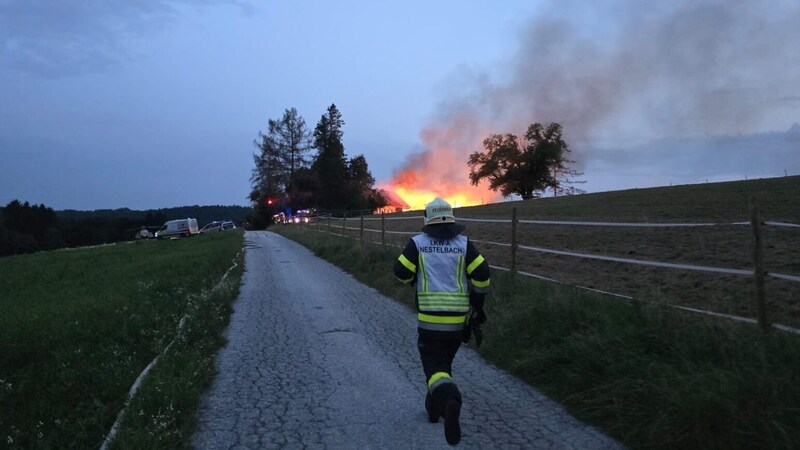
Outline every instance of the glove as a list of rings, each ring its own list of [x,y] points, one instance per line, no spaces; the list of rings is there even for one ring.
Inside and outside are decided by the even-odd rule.
[[[483,338],[482,333],[481,326],[486,320],[486,315],[482,308],[479,310],[473,309],[467,322],[464,327],[462,334],[462,343],[468,343],[474,334],[475,339],[475,343],[477,347],[480,347]]]
[[[487,317],[484,308],[486,293],[469,292],[469,301],[472,308],[472,314],[469,321],[471,323],[476,323],[480,325],[486,322]]]
[[[484,306],[486,294],[484,293],[470,292],[469,295],[469,302],[471,307],[475,310],[482,310]]]

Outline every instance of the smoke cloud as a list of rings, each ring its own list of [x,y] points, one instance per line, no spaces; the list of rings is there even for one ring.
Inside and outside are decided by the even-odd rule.
[[[468,74],[463,95],[443,100],[435,121],[422,134],[425,150],[400,171],[434,158],[425,155],[443,147],[458,155],[453,162],[465,166],[469,153],[482,150],[482,139],[495,132],[522,134],[531,122],[559,122],[564,126],[565,136],[582,168],[595,159],[622,162],[630,153],[613,150],[630,147],[647,153],[647,143],[670,138],[693,139],[693,153],[718,151],[722,135],[737,136],[788,129],[800,118],[800,5],[797,1],[689,0],[668,2],[614,1],[583,2],[575,0],[546,2],[519,33],[519,47],[513,61],[487,69],[494,75]],[[670,157],[660,150],[652,155],[668,167]],[[704,136],[714,140],[714,145],[702,146]],[[446,142],[434,138],[453,134],[453,140]],[[457,176],[466,185],[466,167]],[[745,156],[736,159],[747,165]],[[786,145],[779,152],[786,157]],[[765,158],[753,152],[752,158]],[[747,155],[739,149],[737,155]]]

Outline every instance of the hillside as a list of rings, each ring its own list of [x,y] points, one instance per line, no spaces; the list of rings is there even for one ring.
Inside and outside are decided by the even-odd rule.
[[[739,275],[648,266],[584,258],[520,248],[524,246],[552,250],[632,260],[753,271],[753,233],[750,225],[734,225],[729,223],[750,221],[749,197],[755,197],[763,221],[786,222],[800,225],[800,176],[780,178],[631,190],[501,203],[455,209],[457,219],[483,219],[480,223],[464,220],[467,235],[476,242],[493,266],[511,267],[511,210],[516,207],[518,220],[637,222],[658,223],[724,223],[716,226],[690,227],[651,227],[578,226],[565,224],[517,224],[517,270],[575,285],[632,297],[643,301],[676,305],[753,318],[757,314],[752,297],[752,277]],[[767,272],[800,276],[800,229],[795,227],[763,226],[765,265]],[[795,301],[800,295],[800,282],[769,278],[767,284],[768,320],[800,329],[800,309]],[[387,244],[403,245],[408,235],[390,233],[418,231],[422,225],[421,219],[385,221]],[[380,221],[364,221],[368,239],[380,239]],[[386,217],[420,216],[419,210]]]
[[[800,223],[800,176],[716,183],[625,190],[556,198],[542,198],[529,201],[506,202],[476,207],[458,208],[464,216],[509,216],[512,207],[516,207],[520,218],[572,220],[603,220],[616,221],[671,222],[687,220],[695,222],[712,221],[736,221],[749,220],[749,199],[752,195],[756,200],[763,217],[768,220]]]

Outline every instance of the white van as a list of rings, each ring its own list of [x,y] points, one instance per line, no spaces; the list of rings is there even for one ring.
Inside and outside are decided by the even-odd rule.
[[[192,218],[168,221],[155,233],[155,237],[160,239],[170,237],[184,237],[194,235],[198,233],[198,225],[196,219]]]

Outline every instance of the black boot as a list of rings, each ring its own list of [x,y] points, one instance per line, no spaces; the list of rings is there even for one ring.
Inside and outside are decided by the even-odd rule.
[[[461,403],[459,400],[451,398],[447,402],[444,409],[444,429],[447,442],[451,445],[455,445],[459,443],[461,438],[461,430],[459,420],[460,415]]]
[[[430,392],[428,392],[425,399],[425,406],[428,416],[429,422],[433,423],[437,423],[441,414],[439,410],[435,407],[432,396]]]
[[[459,423],[461,404],[461,395],[455,383],[444,383],[436,388],[432,393],[433,405],[438,406],[444,421],[444,431],[447,442],[451,445],[455,445],[459,443],[461,438],[461,428]]]

